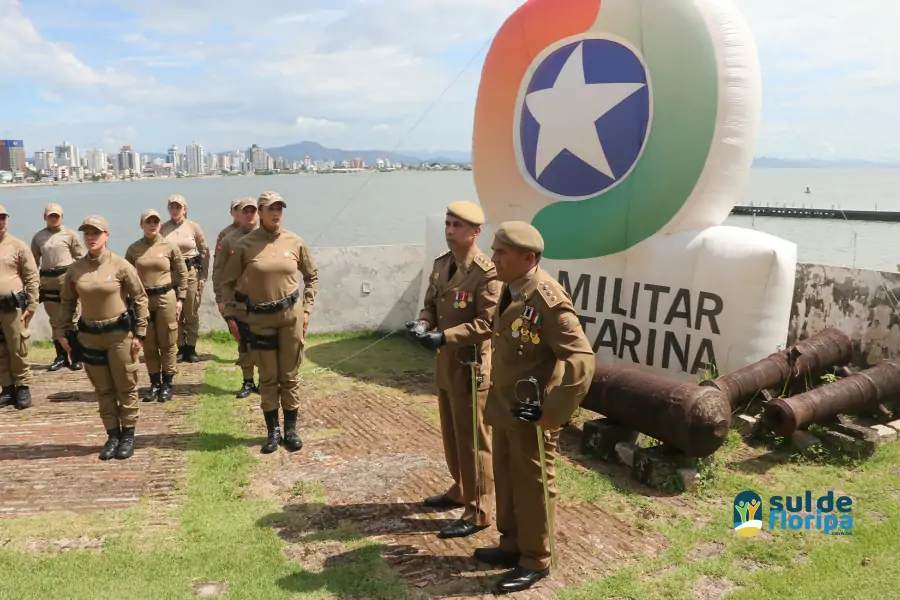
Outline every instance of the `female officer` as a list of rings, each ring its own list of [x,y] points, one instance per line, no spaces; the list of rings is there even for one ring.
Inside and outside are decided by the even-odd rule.
[[[232,248],[220,280],[226,315],[233,317],[247,325],[239,331],[235,321],[229,321],[229,327],[238,342],[243,335],[259,372],[259,391],[269,438],[262,448],[263,453],[273,453],[282,441],[287,450],[296,451],[302,448],[302,441],[296,431],[297,416],[300,403],[299,375],[309,318],[317,294],[318,274],[316,265],[304,241],[297,235],[280,227],[285,204],[279,193],[263,192],[257,203],[261,226],[241,238]],[[285,435],[283,441],[279,428],[278,406],[283,407]],[[302,273],[304,289],[300,290],[297,273]]]
[[[168,201],[168,211],[171,219],[162,226],[161,234],[180,249],[188,271],[187,290],[179,323],[178,340],[178,362],[197,362],[199,359],[196,353],[196,342],[199,332],[199,312],[204,286],[209,273],[210,252],[202,230],[198,224],[187,219],[187,206],[184,197],[177,194],[171,196]]]
[[[131,457],[134,449],[134,435],[139,413],[137,387],[139,362],[138,357],[146,333],[148,314],[148,298],[134,267],[122,258],[111,253],[105,246],[109,236],[109,225],[102,216],[88,216],[80,227],[88,253],[69,266],[61,293],[59,325],[54,335],[66,351],[81,359],[98,398],[99,412],[109,438],[98,456],[102,461],[114,457],[124,459]],[[72,321],[79,299],[82,313],[75,330]]]
[[[160,235],[160,214],[154,210],[146,210],[141,215],[141,227],[145,235],[126,249],[125,259],[135,267],[148,296],[149,308],[149,319],[147,337],[144,346],[144,356],[152,385],[142,398],[145,403],[155,399],[159,402],[170,401],[173,395],[173,380],[176,369],[176,349],[178,322],[187,288],[188,274],[180,249]]]

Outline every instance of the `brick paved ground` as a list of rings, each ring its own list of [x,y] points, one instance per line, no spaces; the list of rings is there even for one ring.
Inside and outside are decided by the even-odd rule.
[[[186,467],[183,451],[193,434],[183,416],[194,409],[197,395],[202,385],[203,363],[179,366],[181,371],[176,380],[176,396],[171,403],[141,403],[134,456],[127,460],[100,461],[97,456],[107,436],[99,417],[95,394],[84,372],[61,371],[48,373],[44,364],[33,364],[34,382],[32,388],[34,407],[20,411],[8,406],[0,408],[0,518],[10,518],[62,510],[80,513],[134,505],[140,498],[147,498],[166,504],[176,501],[176,489]],[[150,383],[142,365],[139,384],[142,388]]]
[[[301,425],[306,447],[297,454],[280,453],[262,458],[258,486],[283,496],[299,482],[320,482],[327,496],[327,503],[314,505],[288,500],[282,515],[273,515],[268,521],[289,544],[287,554],[311,570],[330,568],[354,559],[340,541],[343,521],[354,530],[383,545],[382,556],[415,589],[420,589],[425,597],[482,598],[501,571],[485,571],[470,558],[475,547],[494,545],[498,536],[494,527],[466,539],[440,540],[434,534],[459,513],[431,512],[419,505],[422,498],[445,491],[448,481],[442,453],[440,430],[414,406],[417,397],[400,397],[358,384],[351,389],[322,395],[310,387]],[[517,597],[533,599],[554,597],[559,588],[602,576],[634,555],[653,555],[665,547],[665,541],[655,533],[637,530],[595,504],[563,502],[558,515],[558,547],[560,567],[553,577]],[[311,539],[321,541],[317,552],[308,547]],[[435,400],[427,395],[418,396],[418,401],[432,404]],[[251,409],[256,423],[260,422],[258,410]],[[263,435],[262,424],[256,430]]]

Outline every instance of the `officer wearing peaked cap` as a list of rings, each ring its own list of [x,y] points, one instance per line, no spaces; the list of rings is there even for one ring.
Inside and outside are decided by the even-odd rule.
[[[543,239],[537,229],[525,222],[513,221],[500,224],[495,234],[492,258],[503,286],[498,309],[493,318],[492,370],[485,419],[492,428],[497,509],[497,525],[500,535],[499,547],[476,549],[475,558],[486,563],[515,568],[505,574],[498,583],[496,593],[508,593],[526,589],[548,575],[551,564],[551,538],[555,533],[548,524],[547,513],[554,515],[557,495],[554,467],[560,430],[584,399],[593,376],[595,361],[593,350],[581,327],[569,296],[563,287],[538,265],[544,249]],[[541,467],[541,454],[535,425],[543,440],[550,506],[545,506]],[[531,406],[518,402],[529,389],[539,394],[540,406]],[[527,381],[533,376],[536,386]]]
[[[85,251],[76,232],[63,225],[64,213],[60,205],[52,203],[45,206],[44,215],[46,227],[34,234],[31,244],[31,251],[40,270],[40,300],[49,318],[51,329],[59,328],[58,316],[60,308],[60,291],[63,285],[63,279],[68,268],[74,261],[84,256]],[[73,370],[79,370],[83,367],[80,362],[70,358],[58,341],[54,341],[57,356],[47,370],[55,371],[65,366]],[[73,318],[77,319],[77,309]]]
[[[39,292],[39,280],[37,267],[27,244],[8,232],[9,215],[5,208],[0,205],[0,385],[0,407],[7,404],[14,405],[18,409],[25,409],[32,405],[30,386],[32,379],[31,369],[27,359],[30,348],[30,322],[38,306]]]
[[[495,266],[478,248],[476,242],[484,220],[483,212],[477,204],[462,201],[451,203],[446,210],[445,235],[449,250],[435,259],[419,321],[407,325],[415,338],[427,348],[437,350],[435,372],[445,457],[453,483],[445,493],[424,500],[428,507],[463,507],[462,515],[439,533],[442,538],[464,537],[479,532],[490,525],[493,505],[493,472],[490,435],[483,419],[492,364],[490,350],[490,326],[500,295]],[[477,371],[473,394],[472,363]],[[473,395],[477,402],[477,415],[473,415]]]
[[[302,441],[296,430],[299,408],[301,403],[299,368],[304,359],[304,348],[310,313],[315,303],[318,281],[318,270],[304,239],[280,226],[286,203],[278,193],[266,191],[260,196],[257,204],[261,226],[240,239],[232,249],[221,277],[225,314],[247,325],[241,332],[236,321],[229,322],[229,328],[237,340],[246,342],[259,372],[259,392],[268,434],[266,442],[260,450],[264,453],[273,453],[281,442],[289,452],[302,449]],[[284,412],[284,438],[279,427],[279,406]],[[297,276],[298,270],[304,280],[302,290]]]

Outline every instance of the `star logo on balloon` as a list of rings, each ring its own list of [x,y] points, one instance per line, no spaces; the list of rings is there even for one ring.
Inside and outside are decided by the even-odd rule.
[[[602,194],[627,178],[642,154],[649,132],[652,116],[652,98],[648,71],[641,56],[627,42],[609,37],[595,38],[589,37],[549,47],[538,59],[523,83],[516,114],[515,147],[520,169],[530,184],[547,194],[562,200],[581,200]]]

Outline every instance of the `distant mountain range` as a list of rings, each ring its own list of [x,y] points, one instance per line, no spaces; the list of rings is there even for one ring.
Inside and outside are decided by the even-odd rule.
[[[766,168],[770,169],[781,168],[807,168],[842,169],[862,169],[885,168],[900,168],[900,163],[888,163],[874,162],[860,159],[840,160],[824,160],[820,159],[802,160],[784,159],[765,157],[759,157],[754,159],[753,164],[753,168]]]

